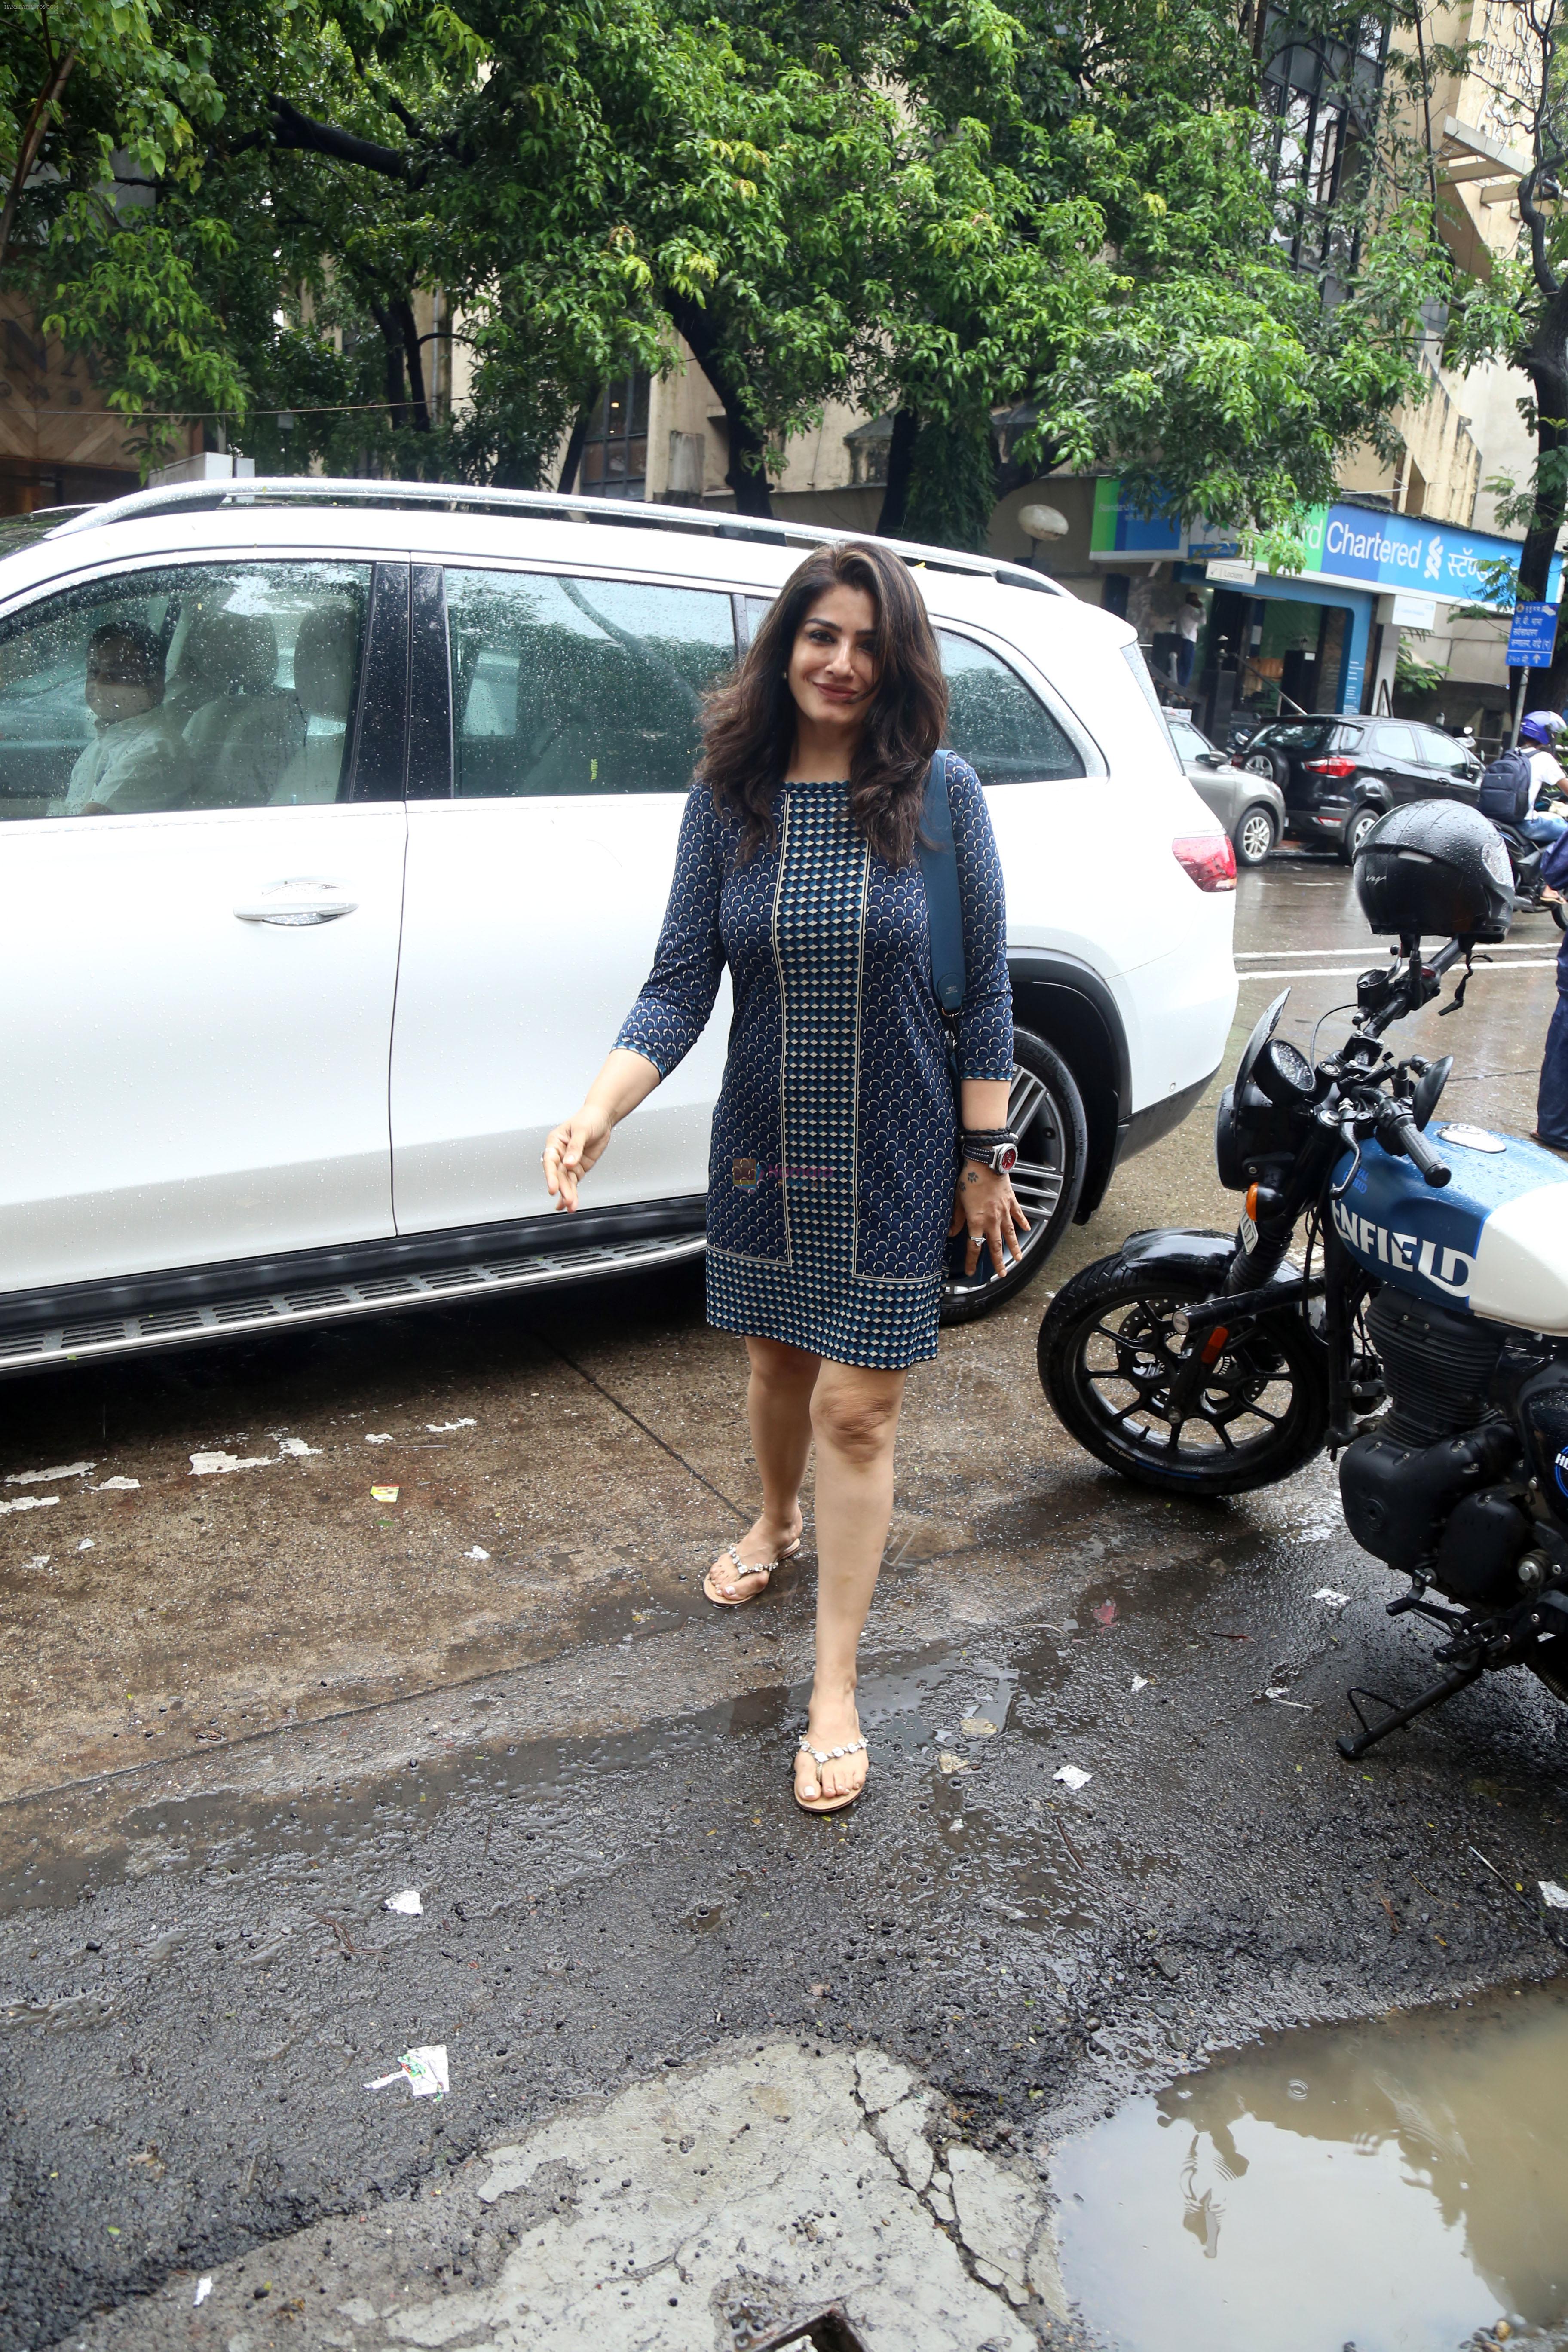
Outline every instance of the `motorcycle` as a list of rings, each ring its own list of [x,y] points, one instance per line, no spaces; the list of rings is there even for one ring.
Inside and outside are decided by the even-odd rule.
[[[1531,913],[1544,910],[1551,914],[1560,930],[1568,930],[1568,908],[1560,897],[1548,898],[1541,870],[1544,849],[1516,826],[1494,818],[1493,822],[1508,852],[1512,876],[1515,912]]]
[[[1538,1146],[1460,1121],[1432,1128],[1454,1057],[1395,1059],[1381,1042],[1389,1027],[1439,996],[1446,974],[1466,965],[1450,1013],[1462,1003],[1475,946],[1505,935],[1513,898],[1502,848],[1490,822],[1460,804],[1426,802],[1391,811],[1356,857],[1355,885],[1373,929],[1399,939],[1390,965],[1363,973],[1348,1036],[1316,1063],[1277,1033],[1290,992],[1277,996],[1254,1028],[1215,1118],[1218,1181],[1245,1200],[1236,1234],[1173,1229],[1142,1233],[1063,1286],[1038,1335],[1038,1372],[1058,1418],[1086,1450],[1126,1477],[1167,1495],[1232,1496],[1283,1481],[1326,1448],[1337,1459],[1344,1519],[1356,1543],[1410,1580],[1387,1612],[1417,1614],[1442,1626],[1444,1678],[1402,1707],[1359,1690],[1349,1695],[1361,1731],[1337,1742],[1351,1759],[1490,1671],[1523,1664],[1568,1701],[1568,1255],[1563,1244],[1568,1166]],[[1427,960],[1421,933],[1447,940]]]

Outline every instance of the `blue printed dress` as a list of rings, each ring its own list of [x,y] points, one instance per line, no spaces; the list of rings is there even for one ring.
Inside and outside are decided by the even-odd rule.
[[[847,782],[788,784],[775,795],[776,844],[740,861],[738,822],[717,810],[705,785],[694,785],[684,813],[672,887],[653,969],[616,1040],[668,1075],[701,1035],[727,963],[735,1001],[726,1068],[712,1125],[707,1219],[707,1318],[715,1328],[780,1340],[838,1362],[893,1370],[935,1356],[943,1255],[956,1171],[956,1119],[942,1019],[931,988],[926,895],[919,865],[889,867],[851,824]],[[950,757],[949,791],[963,919],[968,990],[956,1029],[962,1076],[1007,1081],[1013,1066],[1003,881],[988,813],[974,771]]]

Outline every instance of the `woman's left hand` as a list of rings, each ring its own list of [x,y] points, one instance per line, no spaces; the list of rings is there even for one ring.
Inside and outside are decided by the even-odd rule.
[[[1021,1263],[1021,1237],[1028,1229],[1028,1221],[1015,1194],[1009,1176],[964,1159],[957,1179],[953,1212],[949,1230],[950,1238],[966,1230],[965,1275],[972,1277],[979,1264],[982,1247],[988,1245],[995,1275],[1005,1274],[1006,1253],[1010,1250],[1015,1262]]]

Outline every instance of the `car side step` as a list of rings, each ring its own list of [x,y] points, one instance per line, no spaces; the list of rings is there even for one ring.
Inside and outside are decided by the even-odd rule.
[[[535,1252],[351,1280],[330,1280],[263,1293],[237,1295],[205,1303],[152,1307],[139,1313],[79,1318],[49,1327],[0,1329],[0,1371],[77,1362],[213,1337],[289,1328],[416,1305],[503,1293],[675,1263],[702,1254],[706,1236],[698,1233],[664,1238],[638,1239],[552,1253]]]

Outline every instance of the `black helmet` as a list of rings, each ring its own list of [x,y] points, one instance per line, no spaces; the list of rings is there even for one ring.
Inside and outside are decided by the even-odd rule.
[[[1399,806],[1386,814],[1365,835],[1354,861],[1354,884],[1361,905],[1373,933],[1406,938],[1422,936],[1496,941],[1506,937],[1514,906],[1511,870],[1506,848],[1494,825],[1477,810],[1454,800],[1430,799]]]

